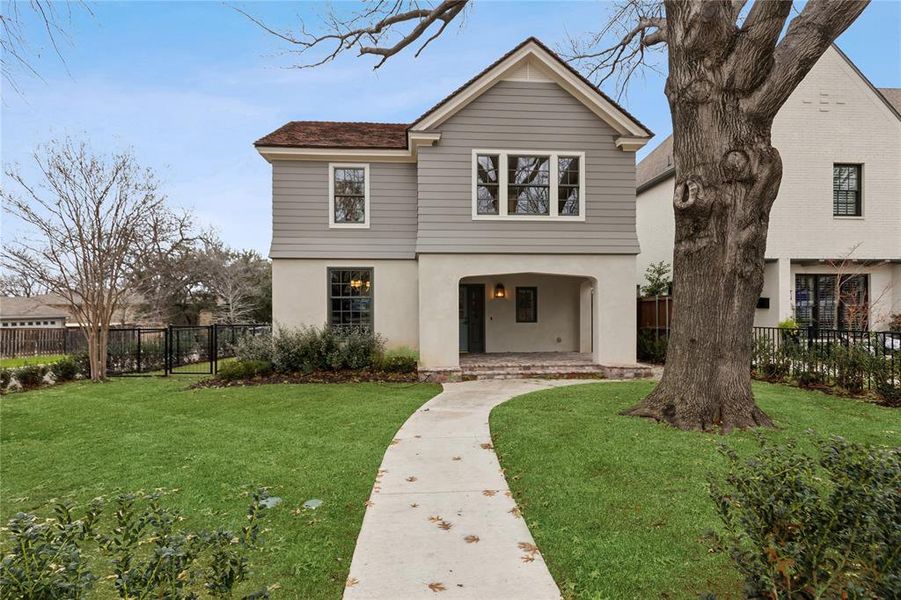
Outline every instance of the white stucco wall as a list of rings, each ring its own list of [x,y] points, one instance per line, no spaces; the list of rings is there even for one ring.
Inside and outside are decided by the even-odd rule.
[[[414,349],[418,348],[418,307],[417,262],[413,260],[337,260],[315,259],[273,259],[273,322],[277,327],[322,326],[328,322],[328,308],[327,267],[371,267],[373,271],[373,286],[374,330],[386,338],[388,347],[407,346]]]
[[[604,365],[634,365],[636,361],[636,315],[634,285],[635,255],[543,255],[489,254],[468,255],[456,254],[421,254],[419,258],[420,364],[424,369],[456,369],[459,365],[458,338],[458,286],[462,278],[485,276],[490,280],[494,274],[557,274],[590,279],[594,287],[593,302],[594,324],[592,343],[594,361]]]
[[[503,275],[466,278],[460,283],[480,283],[486,286],[485,320],[486,352],[576,352],[580,350],[580,288],[583,278],[530,274],[507,274]],[[517,286],[537,287],[538,301],[538,320],[534,323],[517,322],[515,316],[515,290]],[[505,287],[506,297],[502,299],[494,298],[492,293],[498,282]],[[590,318],[586,325],[590,327]]]

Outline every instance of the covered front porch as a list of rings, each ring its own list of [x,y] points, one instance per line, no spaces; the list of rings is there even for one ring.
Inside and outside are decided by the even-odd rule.
[[[634,256],[537,255],[420,255],[419,260],[420,372],[452,375],[476,369],[484,371],[510,370],[526,373],[541,368],[562,373],[595,371],[604,366],[636,366],[635,349]]]

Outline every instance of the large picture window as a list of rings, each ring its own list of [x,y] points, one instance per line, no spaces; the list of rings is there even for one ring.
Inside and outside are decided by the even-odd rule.
[[[473,155],[473,195],[472,216],[474,220],[508,219],[513,220],[585,220],[585,204],[584,152],[544,152],[488,150],[474,150]]]
[[[834,274],[797,274],[795,285],[795,318],[801,327],[814,326],[829,329],[840,329],[863,330],[868,328],[868,276],[864,274],[839,276]]]
[[[855,216],[862,216],[861,188],[861,165],[855,164],[835,164],[833,168],[833,214],[840,217]]]
[[[365,228],[369,226],[369,166],[364,164],[330,164],[329,195],[329,221],[330,227],[341,228],[339,227]]]
[[[371,330],[373,321],[373,270],[369,268],[329,268],[328,273],[329,297],[329,324],[334,327],[362,326]]]

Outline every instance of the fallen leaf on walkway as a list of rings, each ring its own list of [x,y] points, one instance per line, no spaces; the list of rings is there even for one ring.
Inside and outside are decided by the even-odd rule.
[[[418,439],[422,437],[421,435],[415,435],[414,437]]]
[[[466,542],[471,544],[474,543],[478,543],[480,540],[479,536],[473,535],[469,535],[464,538]]]
[[[481,446],[482,449],[491,450],[493,449],[493,445],[490,443],[482,443]]]
[[[415,509],[416,508],[419,506],[417,503],[413,503],[409,505],[411,506],[410,507]]]
[[[441,516],[430,516],[428,520],[431,522],[435,523],[443,520]]]
[[[360,582],[359,581],[359,580],[353,577],[351,577],[347,579],[346,583],[346,587],[352,587]]]
[[[504,492],[504,495],[509,498],[512,498],[512,492],[509,490],[508,490]]]
[[[509,511],[508,512],[514,516],[514,517],[519,518],[523,515],[519,507],[514,507]]]
[[[397,445],[401,440],[397,438],[396,438],[391,441],[390,445]]]
[[[364,504],[365,507],[370,507],[374,506],[374,504],[371,500],[367,500]]]
[[[414,476],[409,476],[411,477],[407,477],[406,480],[408,482],[413,482],[417,481],[417,478]]]
[[[451,529],[453,526],[453,524],[449,522],[443,520],[438,523],[438,527],[441,529],[446,531]]]
[[[491,497],[495,496],[497,492],[494,490],[489,490],[485,489],[487,490],[483,490],[482,494],[487,497]]]
[[[536,554],[540,552],[537,546],[531,543],[527,542],[519,542],[518,547],[522,550],[530,554]]]
[[[535,559],[533,555],[523,555],[521,558],[522,562],[527,563],[535,562],[534,561]]]
[[[434,582],[429,584],[428,583],[428,588],[432,591],[437,593],[438,592],[444,591],[447,589],[446,588],[442,583],[438,582]]]
[[[451,459],[454,461],[458,461],[462,460],[462,457],[460,456],[455,456]]]

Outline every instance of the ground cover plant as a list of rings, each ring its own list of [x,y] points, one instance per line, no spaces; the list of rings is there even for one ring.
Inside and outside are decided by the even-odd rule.
[[[5,396],[0,401],[0,452],[0,519],[4,524],[18,512],[47,514],[55,498],[86,506],[95,496],[112,496],[121,491],[167,489],[166,505],[185,514],[185,526],[195,530],[221,527],[224,517],[247,505],[252,492],[263,486],[283,501],[267,518],[265,544],[253,562],[254,581],[276,586],[271,596],[290,598],[339,598],[343,592],[352,553],[372,484],[384,453],[398,428],[415,409],[440,390],[437,386],[423,384],[285,385],[193,390],[186,389],[196,377],[167,377],[116,378],[100,385],[84,381]],[[96,582],[99,597],[116,597],[112,581]],[[311,498],[323,501],[317,509],[303,508]]]
[[[537,544],[565,598],[695,598],[712,592],[718,598],[744,598],[743,576],[734,565],[727,549],[713,533],[724,533],[707,485],[709,476],[725,477],[729,463],[717,450],[724,440],[743,457],[756,452],[755,432],[735,432],[727,436],[680,431],[663,424],[618,415],[650,391],[653,382],[603,383],[570,386],[515,398],[493,410],[490,423],[495,446],[511,488]],[[774,420],[778,428],[764,432],[766,439],[779,444],[797,438],[799,449],[812,451],[814,445],[806,430],[815,429],[821,436],[840,435],[852,442],[891,446],[901,445],[901,414],[897,410],[791,387],[758,382],[753,385],[757,402]]]

